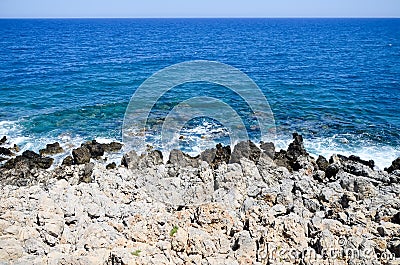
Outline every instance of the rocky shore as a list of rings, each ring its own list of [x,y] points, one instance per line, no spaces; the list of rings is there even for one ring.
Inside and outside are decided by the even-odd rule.
[[[73,150],[59,165],[54,165],[53,155],[65,152],[58,143],[51,143],[38,153],[27,151],[20,154],[17,146],[5,147],[7,137],[0,139],[0,209],[0,264],[190,264],[400,264],[400,157],[384,170],[377,169],[372,161],[365,161],[355,156],[334,155],[328,159],[321,156],[313,158],[304,149],[302,135],[294,134],[288,149],[276,152],[273,143],[242,142],[233,147],[218,145],[195,158],[174,149],[165,164],[162,152],[151,150],[146,154],[139,155],[132,151],[124,155],[120,164],[106,162],[105,157],[122,149],[122,144],[116,142],[105,144],[90,141]]]

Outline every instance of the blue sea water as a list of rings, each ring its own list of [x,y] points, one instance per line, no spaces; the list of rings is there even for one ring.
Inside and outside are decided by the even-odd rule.
[[[273,112],[277,128],[277,146],[283,148],[290,140],[292,131],[296,131],[304,135],[306,147],[312,154],[329,156],[333,153],[356,154],[365,159],[374,159],[380,167],[388,166],[393,159],[400,155],[400,19],[53,19],[35,20],[1,19],[0,24],[0,135],[7,135],[11,142],[19,144],[24,149],[38,150],[53,141],[60,141],[64,147],[70,148],[84,140],[95,138],[101,140],[121,139],[121,131],[125,110],[134,91],[155,72],[173,64],[191,60],[207,60],[218,61],[240,69],[255,81],[267,98]],[[246,112],[246,106],[234,93],[210,86],[197,84],[178,87],[162,97],[155,107],[154,118],[162,118],[173,106],[190,97],[204,95],[221,99],[238,111]],[[226,131],[211,120],[196,120],[182,133],[187,140],[185,148],[196,152],[203,136],[216,134],[217,139],[224,140]]]

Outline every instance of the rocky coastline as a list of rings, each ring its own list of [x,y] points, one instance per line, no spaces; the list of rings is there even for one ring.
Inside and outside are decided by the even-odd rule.
[[[330,158],[310,156],[304,147],[302,136],[294,132],[292,141],[287,149],[276,152],[273,143],[242,142],[233,147],[219,144],[196,157],[192,157],[178,150],[171,151],[166,164],[162,153],[156,150],[140,155],[133,151],[124,154],[120,164],[107,162],[105,157],[121,150],[123,144],[116,142],[106,144],[90,141],[73,150],[59,165],[54,165],[53,156],[65,152],[59,143],[51,143],[37,153],[28,150],[21,153],[17,146],[6,146],[8,139],[4,136],[0,141],[0,264],[114,264],[286,264],[400,264],[400,157],[383,170],[377,169],[372,160],[366,161],[356,156],[334,155]]]

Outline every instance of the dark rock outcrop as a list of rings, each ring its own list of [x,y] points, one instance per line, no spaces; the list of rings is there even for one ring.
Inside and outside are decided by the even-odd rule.
[[[263,153],[267,154],[266,155],[272,159],[274,158],[275,154],[275,147],[274,143],[270,142],[262,142],[261,140],[260,145],[260,147]]]
[[[325,177],[329,180],[336,180],[336,176],[340,169],[340,166],[336,163],[332,163],[334,164],[330,164],[325,170]]]
[[[94,166],[94,163],[87,163],[84,168],[83,173],[80,177],[79,179],[79,183],[83,182],[85,183],[89,183],[93,181],[92,175]]]
[[[326,171],[327,167],[328,169],[329,164],[328,160],[323,156],[319,155],[319,156],[316,161],[317,164],[319,169],[323,171]]]
[[[104,155],[104,150],[103,145],[99,143],[95,140],[91,140],[93,141],[86,142],[86,143],[82,145],[82,147],[86,147],[89,151],[92,158],[96,158],[100,157]]]
[[[302,136],[297,133],[293,133],[293,142],[290,143],[288,148],[287,151],[283,150],[281,150],[277,153],[275,154],[274,159],[275,163],[279,166],[281,166],[285,167],[289,169],[289,171],[298,170],[298,165],[296,162],[299,157],[302,156],[308,157],[309,155],[304,147],[303,140]]]
[[[163,156],[161,152],[157,150],[151,151],[146,154],[139,155],[133,150],[123,155],[121,162],[121,166],[122,165],[130,169],[148,168],[153,167],[159,165],[163,163]]]
[[[101,144],[105,152],[117,152],[121,150],[123,146],[123,144],[118,142],[110,142],[112,143],[105,144]]]
[[[62,162],[62,165],[66,166],[70,166],[74,164],[74,158],[72,156],[68,156],[64,158]]]
[[[9,160],[5,163],[3,167],[7,169],[14,169],[12,168],[18,169],[29,168],[27,169],[37,168],[46,169],[50,168],[53,162],[53,158],[46,157],[42,157],[42,156],[32,151],[28,150],[22,153],[22,155],[16,157]]]
[[[83,146],[72,150],[72,155],[74,159],[74,163],[77,164],[85,164],[89,162],[91,157],[91,153],[89,149],[85,146]]]
[[[56,143],[48,144],[47,144],[45,149],[43,149],[39,150],[40,155],[52,155],[62,153],[65,151],[63,149],[58,142],[54,142]]]
[[[230,163],[238,163],[240,162],[240,158],[244,157],[247,158],[255,163],[257,163],[260,157],[261,151],[252,141],[248,140],[249,141],[244,141],[240,142],[236,145],[235,146],[231,155]]]
[[[229,145],[227,146],[223,146],[220,143],[216,145],[216,148],[208,149],[202,152],[200,155],[201,160],[205,161],[214,169],[218,168],[218,166],[222,163],[229,163],[229,162],[231,155],[231,149]]]
[[[14,155],[11,151],[10,149],[2,147],[0,147],[0,155],[10,156]]]
[[[398,212],[391,218],[391,222],[397,224],[399,224],[400,226],[400,212]]]
[[[386,171],[389,173],[391,173],[396,170],[400,170],[400,157],[398,157],[398,158],[394,160],[389,168],[385,168],[385,172]]]
[[[4,136],[0,139],[0,145],[4,144],[7,140],[7,138],[8,137]]]
[[[114,162],[111,163],[106,165],[106,169],[115,169],[116,167],[116,163]]]
[[[180,168],[186,167],[190,166],[196,168],[200,165],[201,159],[200,161],[200,156],[193,157],[189,155],[184,153],[180,150],[174,149],[175,150],[171,150],[169,157],[168,164],[172,164]]]

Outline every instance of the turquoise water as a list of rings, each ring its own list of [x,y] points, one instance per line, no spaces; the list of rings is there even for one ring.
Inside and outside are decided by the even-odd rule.
[[[278,147],[285,147],[293,130],[305,135],[307,149],[314,154],[330,155],[335,152],[357,154],[366,159],[373,158],[381,168],[400,154],[400,19],[394,19],[92,19],[63,19],[59,20],[0,20],[0,135],[6,135],[23,148],[39,149],[49,142],[57,140],[70,147],[86,139],[121,140],[121,130],[125,109],[136,88],[155,72],[173,64],[190,60],[207,60],[218,61],[240,69],[255,81],[268,99],[276,121]],[[162,97],[155,107],[151,117],[161,120],[177,103],[194,96],[205,95],[221,99],[240,113],[250,128],[252,120],[245,117],[249,110],[244,101],[228,91],[203,84],[192,84],[175,88]],[[185,137],[185,150],[200,151],[195,148],[205,134],[215,135],[216,140],[226,141],[229,137],[221,125],[206,119],[192,121],[182,133]],[[154,130],[152,140],[157,141],[157,130]],[[257,134],[251,135],[257,141]]]

